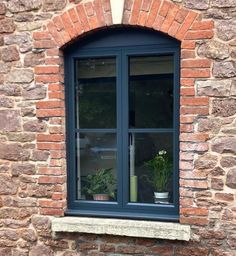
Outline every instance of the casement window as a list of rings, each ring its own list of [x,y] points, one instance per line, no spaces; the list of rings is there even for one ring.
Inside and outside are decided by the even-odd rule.
[[[128,28],[116,28],[98,32],[87,36],[66,48],[65,53],[66,100],[67,106],[66,118],[67,122],[67,156],[68,178],[68,215],[93,216],[100,216],[143,219],[178,220],[178,208],[179,192],[178,188],[179,116],[179,59],[180,45],[178,41],[155,31]]]

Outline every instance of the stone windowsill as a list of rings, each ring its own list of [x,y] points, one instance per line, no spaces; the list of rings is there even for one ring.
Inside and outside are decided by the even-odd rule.
[[[104,218],[70,217],[63,217],[59,218],[52,218],[52,232],[76,232],[83,233],[104,234],[135,237],[152,238],[166,239],[173,240],[179,240],[190,241],[190,226],[177,223],[172,223],[152,221],[133,220],[113,219]]]

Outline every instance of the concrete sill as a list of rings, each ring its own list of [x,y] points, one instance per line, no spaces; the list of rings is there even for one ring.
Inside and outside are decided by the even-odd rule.
[[[173,240],[179,240],[190,241],[190,226],[177,223],[172,223],[152,221],[130,220],[117,219],[84,217],[63,217],[59,218],[52,218],[52,232],[76,232],[83,233],[104,234],[135,237],[152,238],[164,239]]]

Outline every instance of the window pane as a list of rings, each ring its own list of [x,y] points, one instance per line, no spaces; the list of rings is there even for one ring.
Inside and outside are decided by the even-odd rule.
[[[129,128],[173,128],[173,71],[174,67],[173,56],[145,56],[143,57],[129,57],[129,64],[130,69],[129,78]]]
[[[81,200],[106,200],[112,201],[116,200],[117,182],[116,183],[117,177],[117,165],[116,161],[117,149],[116,134],[108,133],[81,133],[77,140],[77,178],[77,198]]]
[[[130,202],[149,203],[154,203],[167,204],[173,202],[173,140],[173,135],[170,133],[129,133],[129,162],[130,184]],[[157,194],[154,196],[156,192],[164,192],[167,194]]]
[[[76,61],[76,93],[75,91],[76,99],[76,118],[77,128],[116,128],[116,58],[88,58]]]

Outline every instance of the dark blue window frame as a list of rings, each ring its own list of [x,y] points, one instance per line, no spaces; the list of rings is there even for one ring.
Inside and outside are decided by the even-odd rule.
[[[64,49],[65,61],[65,82],[66,104],[67,144],[68,194],[68,207],[65,214],[70,215],[106,217],[165,220],[178,221],[179,215],[179,112],[179,104],[180,42],[161,33],[147,30],[132,28],[116,28],[111,29],[107,29],[85,37],[73,44],[68,46]],[[128,128],[128,58],[131,56],[143,56],[158,55],[174,55],[174,113],[173,128],[169,129],[145,129],[146,132],[173,132],[174,158],[173,195],[173,204],[168,205],[133,203],[128,202],[129,188],[128,165],[128,133],[132,130]],[[117,61],[117,129],[76,129],[75,124],[75,104],[74,100],[75,82],[75,61],[82,58],[103,57],[116,57]],[[117,151],[118,159],[122,159],[118,163],[118,188],[120,192],[116,202],[81,201],[76,199],[76,152],[75,137],[78,132],[116,132],[118,137]],[[135,132],[143,132],[144,129],[135,129]]]

